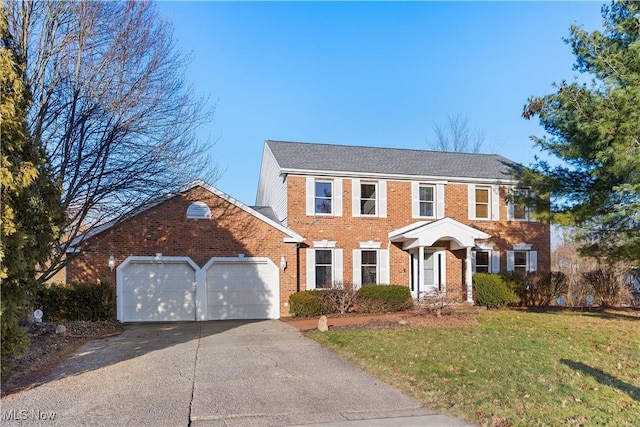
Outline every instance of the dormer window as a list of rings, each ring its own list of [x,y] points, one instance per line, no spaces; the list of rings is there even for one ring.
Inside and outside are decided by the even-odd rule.
[[[186,213],[187,219],[211,219],[212,215],[209,207],[205,202],[197,201],[190,204],[188,208]]]

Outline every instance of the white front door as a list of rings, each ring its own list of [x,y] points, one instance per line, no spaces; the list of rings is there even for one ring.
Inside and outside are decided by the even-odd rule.
[[[411,291],[414,298],[418,298],[426,295],[430,295],[439,290],[446,291],[446,280],[445,261],[446,251],[441,249],[425,248],[419,248],[410,251],[410,266],[411,270],[410,285]]]

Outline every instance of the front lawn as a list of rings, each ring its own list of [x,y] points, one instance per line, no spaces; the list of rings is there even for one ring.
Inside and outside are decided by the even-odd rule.
[[[425,328],[333,330],[325,333],[315,332],[309,334],[323,345],[355,363],[375,376],[419,400],[426,408],[439,410],[481,425],[514,426],[584,426],[588,425],[637,426],[640,419],[640,315],[639,311],[601,312],[579,312],[565,311],[533,312],[518,310],[492,311],[477,314],[480,325],[451,328]]]

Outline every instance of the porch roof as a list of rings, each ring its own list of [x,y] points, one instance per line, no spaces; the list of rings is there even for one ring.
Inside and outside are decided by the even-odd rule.
[[[389,241],[396,243],[402,243],[402,249],[407,250],[414,248],[431,246],[438,241],[449,241],[451,250],[461,249],[475,246],[475,239],[487,239],[491,237],[489,234],[447,217],[431,222],[423,221],[419,221],[409,225],[393,231],[389,233]]]

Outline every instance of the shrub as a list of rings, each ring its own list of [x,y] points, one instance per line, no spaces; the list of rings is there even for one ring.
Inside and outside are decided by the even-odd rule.
[[[352,283],[346,282],[334,282],[331,288],[326,290],[321,291],[322,295],[321,300],[321,305],[331,312],[337,312],[344,314],[354,307],[358,300],[359,296],[357,289],[355,289]]]
[[[388,312],[406,310],[412,306],[413,302],[409,288],[401,285],[363,285],[358,292],[359,296],[358,308],[358,312],[371,313]]]
[[[327,314],[330,312],[327,308],[323,301],[325,291],[321,290],[306,290],[308,291],[303,291],[292,294],[289,298],[290,310],[290,314],[295,317],[312,317],[319,316],[323,314]]]
[[[620,302],[630,300],[630,293],[623,276],[611,270],[599,269],[586,272],[582,275],[583,282],[587,284],[593,291],[596,301],[599,301],[601,306],[612,306],[622,303]]]
[[[555,272],[543,272],[529,273],[525,275],[513,273],[505,276],[506,280],[513,285],[507,287],[511,287],[520,298],[522,305],[531,306],[549,306],[557,297],[568,294],[569,288],[568,279],[564,273],[557,271]]]
[[[115,289],[110,283],[91,284],[83,283],[73,283],[68,285],[56,284],[41,288],[36,295],[35,306],[43,311],[45,321],[68,321],[72,320],[87,321],[102,321],[115,319]]]
[[[519,302],[519,298],[516,294],[510,287],[508,279],[500,275],[485,273],[476,273],[473,277],[473,292],[474,300],[477,305],[482,305],[488,308],[498,308],[502,306]]]
[[[454,302],[454,300],[448,297],[446,293],[440,290],[437,290],[432,294],[425,295],[421,300],[422,307],[425,307],[428,312],[433,314],[437,317],[439,317],[443,314],[451,314],[451,306]]]

